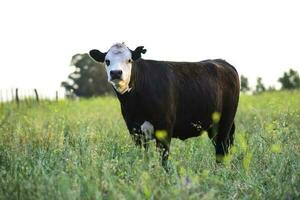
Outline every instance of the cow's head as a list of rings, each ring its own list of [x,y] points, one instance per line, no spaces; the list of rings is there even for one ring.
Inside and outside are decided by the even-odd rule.
[[[146,49],[142,46],[137,47],[134,51],[130,50],[124,43],[117,43],[110,48],[105,54],[95,49],[90,51],[89,54],[91,58],[98,62],[103,62],[105,63],[108,80],[113,86],[119,94],[124,94],[125,92],[130,90],[129,85],[130,80],[131,76],[132,63],[137,59],[141,58],[141,54],[146,53]]]

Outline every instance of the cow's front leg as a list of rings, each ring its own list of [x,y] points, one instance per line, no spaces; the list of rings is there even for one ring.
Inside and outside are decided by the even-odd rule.
[[[141,133],[140,135],[137,131],[133,130],[135,131],[132,131],[131,136],[133,141],[136,146],[141,147],[142,144],[141,139]]]
[[[140,124],[139,123],[135,123],[130,126],[128,126],[129,128],[130,134],[133,141],[136,146],[141,147],[142,145],[141,135],[142,135],[140,127]]]
[[[156,145],[157,149],[159,152],[161,156],[161,162],[163,167],[167,170],[167,164],[169,153],[170,145],[170,141],[168,142],[164,141],[166,142],[157,141]]]
[[[142,147],[143,146],[147,151],[148,149],[149,144],[149,140],[150,140],[154,138],[154,127],[150,122],[146,121],[143,121],[145,122],[141,125],[136,125],[133,129],[132,127],[131,133],[130,131],[133,140],[136,146]]]

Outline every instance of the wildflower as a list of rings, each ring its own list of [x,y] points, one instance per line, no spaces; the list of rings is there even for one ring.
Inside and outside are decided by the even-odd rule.
[[[156,138],[161,141],[162,141],[166,138],[167,134],[167,132],[163,130],[157,130],[155,133]]]
[[[221,116],[219,112],[213,112],[212,115],[212,119],[214,123],[219,123],[220,119]]]
[[[279,144],[273,144],[271,147],[271,152],[276,153],[280,153],[281,151],[281,145]]]

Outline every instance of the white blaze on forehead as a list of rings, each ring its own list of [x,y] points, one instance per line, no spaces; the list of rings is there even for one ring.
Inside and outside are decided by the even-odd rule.
[[[131,74],[132,63],[128,61],[132,58],[131,52],[128,48],[124,43],[117,43],[110,48],[106,55],[105,60],[109,60],[109,64],[106,69],[107,69],[107,72],[108,80],[114,87],[118,92],[122,94],[126,92],[126,91],[130,91],[129,85]],[[110,74],[110,72],[116,70],[122,71],[122,75],[120,80],[112,80]]]
[[[115,44],[111,47],[107,53],[106,58],[107,59],[114,59],[114,57],[126,58],[128,58],[126,59],[131,58],[131,53],[127,46],[123,43],[119,43]]]

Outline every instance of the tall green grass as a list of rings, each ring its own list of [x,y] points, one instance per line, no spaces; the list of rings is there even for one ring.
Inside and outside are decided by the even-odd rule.
[[[96,98],[90,100],[49,102],[44,100],[38,104],[33,102],[22,102],[19,106],[13,103],[0,104],[0,199],[180,199],[295,199],[300,198],[300,92],[282,92],[266,93],[254,96],[241,96],[236,122],[236,139],[230,155],[225,158],[224,164],[215,164],[214,149],[206,134],[183,142],[175,139],[172,140],[169,164],[171,169],[168,173],[161,167],[158,154],[155,149],[155,144],[151,142],[150,149],[147,153],[133,145],[122,118],[118,101],[111,97]]]

